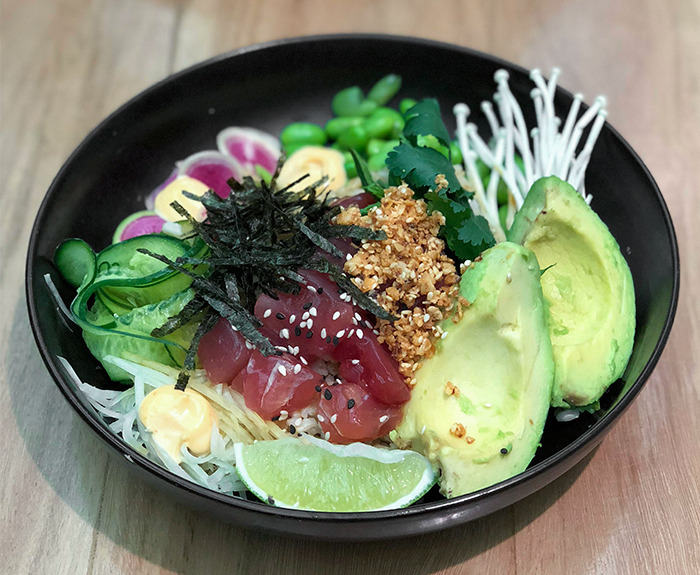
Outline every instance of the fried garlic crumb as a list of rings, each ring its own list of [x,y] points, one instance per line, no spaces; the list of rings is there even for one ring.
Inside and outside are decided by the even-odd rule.
[[[450,430],[450,434],[458,438],[461,438],[465,436],[466,432],[466,430],[464,426],[460,423],[455,423],[451,426]]]
[[[386,344],[396,361],[409,386],[415,385],[414,373],[420,366],[419,360],[431,357],[435,352],[434,342],[444,334],[439,323],[450,315],[457,297],[459,277],[456,272],[454,261],[444,254],[445,242],[436,236],[445,219],[438,211],[428,214],[425,202],[413,199],[413,193],[406,185],[387,189],[379,207],[370,210],[367,216],[361,216],[359,209],[351,207],[336,216],[336,223],[342,225],[357,225],[385,231],[387,240],[364,242],[358,252],[345,263],[345,272],[352,276],[355,284],[364,292],[375,292],[378,304],[398,318],[395,322],[378,320],[379,341]],[[462,304],[458,302],[460,316]]]

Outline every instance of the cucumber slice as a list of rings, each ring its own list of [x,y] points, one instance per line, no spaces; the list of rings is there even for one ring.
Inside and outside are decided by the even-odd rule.
[[[96,255],[90,246],[84,240],[76,238],[70,238],[61,243],[57,248],[54,254],[54,262],[59,271],[63,276],[72,286],[77,287],[84,283],[89,283],[94,279],[96,272]]]

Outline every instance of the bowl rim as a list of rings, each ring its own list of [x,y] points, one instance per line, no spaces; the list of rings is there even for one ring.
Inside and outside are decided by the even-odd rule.
[[[25,271],[25,291],[31,328],[42,359],[55,383],[73,408],[95,433],[119,454],[174,487],[186,490],[195,496],[233,508],[240,508],[272,517],[311,521],[374,522],[457,510],[467,504],[479,502],[498,492],[506,492],[519,485],[523,485],[539,474],[553,469],[578,452],[580,459],[593,448],[612,427],[642,389],[658,362],[669,337],[678,305],[680,282],[680,261],[677,239],[669,210],[656,182],[643,161],[629,144],[608,121],[605,126],[636,162],[651,185],[662,214],[671,248],[673,279],[669,309],[659,338],[655,345],[650,358],[631,387],[610,410],[570,444],[519,474],[493,485],[459,497],[418,504],[396,510],[343,513],[306,511],[274,507],[258,501],[246,500],[219,493],[178,477],[135,451],[116,435],[100,425],[71,388],[56,358],[50,354],[44,336],[39,329],[33,277],[41,224],[49,203],[56,194],[65,173],[70,170],[74,160],[91,142],[103,127],[138,100],[187,75],[217,63],[251,53],[303,44],[346,41],[379,42],[415,45],[451,51],[489,61],[499,67],[505,67],[526,75],[530,72],[523,67],[493,55],[455,44],[424,38],[397,35],[345,33],[290,37],[258,43],[222,53],[167,76],[131,97],[92,128],[68,157],[50,184],[37,212],[29,240]],[[557,91],[571,97],[571,92],[558,86]],[[447,527],[462,520],[455,520],[432,530]]]

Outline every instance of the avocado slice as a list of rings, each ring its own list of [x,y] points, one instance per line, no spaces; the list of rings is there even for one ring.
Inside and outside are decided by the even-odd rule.
[[[551,346],[546,325],[546,312],[540,284],[540,267],[534,254],[521,246],[506,241],[487,250],[465,271],[460,284],[460,295],[469,302],[460,321],[446,320],[441,324],[447,336],[438,342],[436,354],[425,361],[416,374],[416,384],[404,409],[402,421],[391,437],[399,447],[414,449],[425,455],[442,470],[441,491],[447,497],[462,495],[499,482],[525,470],[537,449],[549,407],[554,369]]]
[[[632,351],[635,329],[635,295],[631,273],[617,243],[606,226],[572,186],[556,177],[546,177],[533,184],[507,235],[509,241],[521,244],[535,253],[540,264],[546,270],[541,279],[542,289],[549,308],[549,328],[555,363],[555,379],[552,398],[552,407],[584,406],[596,402],[608,387],[623,374]]]

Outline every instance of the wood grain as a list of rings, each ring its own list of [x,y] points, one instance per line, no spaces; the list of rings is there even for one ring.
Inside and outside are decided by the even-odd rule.
[[[700,1],[591,0],[507,2],[386,0],[382,1],[262,0],[255,2],[216,0],[2,0],[0,7],[0,192],[3,204],[0,213],[0,409],[2,457],[0,461],[0,546],[4,551],[0,572],[70,574],[157,573],[206,574],[291,573],[671,574],[696,573],[700,564],[700,369],[696,354],[700,349],[700,261],[698,257],[698,186],[700,171]],[[465,526],[411,540],[357,545],[332,545],[263,535],[227,525],[184,507],[136,479],[122,466],[114,464],[53,386],[34,346],[26,315],[22,281],[27,242],[33,218],[53,175],[90,128],[124,101],[166,75],[221,52],[257,42],[299,35],[358,31],[420,36],[471,46],[529,67],[561,66],[566,88],[608,96],[611,121],[645,160],[660,185],[674,219],[682,256],[681,302],[669,344],[647,387],[593,456],[546,489],[501,512]]]

